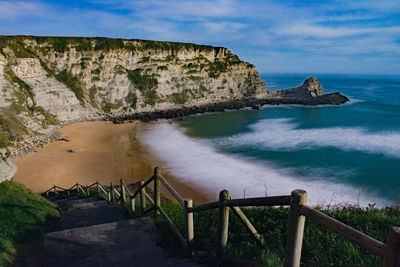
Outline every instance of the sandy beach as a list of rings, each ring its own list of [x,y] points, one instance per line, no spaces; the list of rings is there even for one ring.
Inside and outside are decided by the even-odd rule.
[[[12,180],[22,183],[35,192],[42,192],[54,185],[66,188],[78,182],[85,185],[98,181],[104,184],[117,183],[122,178],[128,183],[132,183],[149,178],[152,174],[154,166],[162,167],[162,162],[149,153],[137,139],[137,135],[144,123],[136,122],[121,124],[114,124],[110,122],[100,121],[96,122],[84,122],[72,124],[60,129],[61,136],[67,140],[46,144],[43,148],[37,147],[34,152],[13,160],[19,169]],[[204,202],[215,198],[206,193],[195,189],[179,181],[170,173],[163,173],[164,177],[170,182],[183,197],[189,197],[198,202]]]

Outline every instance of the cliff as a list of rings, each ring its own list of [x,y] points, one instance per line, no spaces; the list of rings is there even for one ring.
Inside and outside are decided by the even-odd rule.
[[[298,88],[269,92],[259,76],[254,66],[241,60],[226,48],[182,43],[150,41],[130,39],[72,37],[0,36],[0,148],[8,148],[8,155],[14,156],[19,152],[23,153],[32,150],[32,145],[53,138],[58,138],[56,129],[61,125],[77,121],[108,119],[118,121],[134,119],[149,120],[159,118],[179,117],[195,113],[240,108],[248,106],[258,107],[265,104],[302,104],[307,105],[340,104],[349,100],[338,93],[323,95],[323,88],[314,77],[307,80]]]
[[[0,139],[0,147],[11,147],[17,144],[22,144],[31,137],[40,138],[40,134],[47,134],[60,125],[75,121],[97,119],[107,116],[118,116],[204,105],[250,98],[261,99],[268,95],[266,87],[260,79],[254,66],[241,60],[226,48],[180,43],[119,39],[95,38],[12,36],[0,36],[0,120],[1,126]]]

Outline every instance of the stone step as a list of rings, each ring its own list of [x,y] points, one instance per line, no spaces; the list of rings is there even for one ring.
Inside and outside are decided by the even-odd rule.
[[[56,266],[60,267],[73,266],[179,266],[206,266],[197,264],[186,259],[169,258],[161,247],[156,246],[157,238],[157,230],[151,219],[145,217],[143,218],[133,219],[85,227],[70,229],[46,234],[43,250],[42,266]]]
[[[82,227],[107,223],[119,221],[127,219],[127,215],[125,210],[121,206],[115,205],[109,205],[106,201],[102,200],[98,201],[81,202],[67,203],[61,209],[61,217],[60,222],[61,230]]]
[[[71,204],[71,208],[78,209],[83,209],[94,208],[106,206],[109,206],[108,202],[104,200],[96,200],[98,201],[81,202],[69,203]]]

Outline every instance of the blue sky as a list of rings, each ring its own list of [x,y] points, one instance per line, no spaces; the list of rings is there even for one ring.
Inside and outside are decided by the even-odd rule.
[[[316,73],[400,74],[400,0],[370,1],[366,0],[328,1],[249,1],[205,0],[195,1],[189,0],[155,1],[151,0],[137,1],[109,0],[31,1],[0,1],[0,34],[5,35],[21,34],[32,35],[85,36],[99,36],[187,42],[227,47],[241,58],[254,64],[260,73]]]

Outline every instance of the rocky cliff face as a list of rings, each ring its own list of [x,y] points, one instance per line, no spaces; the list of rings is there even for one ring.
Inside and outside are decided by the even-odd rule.
[[[260,99],[268,96],[266,86],[262,83],[254,66],[241,60],[225,48],[179,43],[99,38],[71,38],[14,36],[10,37],[2,36],[0,40],[0,147],[8,147],[22,142],[28,136],[37,136],[41,133],[47,133],[58,125],[80,120],[98,119],[107,114],[118,115],[134,114],[140,112],[163,110],[188,106],[188,107],[251,98]]]

